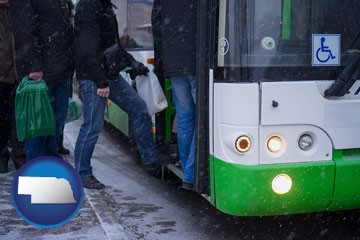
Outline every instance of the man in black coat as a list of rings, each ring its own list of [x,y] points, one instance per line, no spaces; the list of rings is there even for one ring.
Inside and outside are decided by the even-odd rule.
[[[105,107],[107,102],[107,96],[117,105],[128,114],[131,125],[131,130],[137,144],[144,167],[147,172],[153,173],[163,164],[171,163],[172,161],[160,153],[152,137],[152,132],[151,119],[148,113],[146,104],[129,84],[119,75],[117,79],[111,79],[104,67],[104,56],[103,52],[110,47],[119,42],[118,25],[111,0],[79,0],[76,6],[75,12],[75,54],[76,76],[83,94],[83,110],[84,122],[81,127],[77,140],[75,148],[75,165],[82,179],[84,188],[99,189],[106,187],[93,176],[91,162],[92,155],[98,138],[103,127]],[[131,67],[130,75],[134,77],[138,75],[146,75],[148,70],[143,64],[137,61],[119,45],[121,54],[119,61],[124,62],[127,67]]]
[[[48,87],[48,91],[51,103],[54,111],[56,123],[56,131],[55,136],[36,137],[25,141],[26,154],[28,160],[38,157],[45,156],[57,156],[58,141],[63,127],[67,112],[69,95],[68,78],[69,71],[73,60],[73,31],[70,20],[70,13],[68,6],[64,0],[12,0],[10,6],[12,20],[12,27],[15,39],[16,63],[20,79],[27,75],[36,82],[44,79]]]
[[[174,99],[178,121],[178,144],[181,164],[183,172],[183,183],[182,187],[186,189],[193,189],[194,173],[195,130],[195,115],[196,93],[196,66],[197,22],[197,0],[184,0],[180,1],[170,0],[154,0],[152,15],[152,22],[155,48],[156,52],[155,60],[155,64],[157,71],[163,66],[164,76],[170,78]]]
[[[2,106],[0,114],[0,127],[1,131],[0,138],[0,173],[8,172],[8,163],[11,157],[16,169],[18,169],[25,163],[26,158],[23,144],[17,141],[14,108],[15,94],[17,83],[17,79],[14,58],[15,53],[14,50],[14,42],[10,27],[10,17],[8,0],[0,0],[0,56],[1,54],[0,63],[0,101]],[[8,146],[12,149],[10,154]]]

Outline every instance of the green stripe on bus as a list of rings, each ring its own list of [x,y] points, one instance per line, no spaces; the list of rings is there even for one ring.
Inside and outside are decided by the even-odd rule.
[[[291,0],[283,0],[283,9],[282,26],[282,39],[290,39],[291,27]]]
[[[335,150],[333,154],[333,158],[336,166],[336,170],[335,183],[334,194],[331,205],[329,210],[340,210],[345,209],[360,208],[360,188],[358,184],[358,180],[360,179],[360,149],[350,149],[348,150]]]
[[[218,209],[226,213],[241,216],[279,215],[320,211],[327,210],[331,203],[333,193],[335,173],[335,165],[333,161],[314,162],[306,163],[276,164],[250,166],[237,164],[228,163],[214,157],[214,175],[211,179],[215,179],[215,193],[212,193],[215,198],[215,204]],[[272,180],[279,174],[286,174],[292,178],[292,189],[287,193],[282,195],[275,193],[272,189]]]

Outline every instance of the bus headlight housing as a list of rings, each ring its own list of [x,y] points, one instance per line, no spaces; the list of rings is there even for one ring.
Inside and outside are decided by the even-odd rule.
[[[271,136],[267,141],[267,145],[266,143],[267,148],[270,152],[275,153],[279,152],[283,147],[283,143],[282,139],[278,136]]]
[[[272,188],[275,193],[279,194],[283,194],[287,193],[291,190],[292,186],[292,181],[290,177],[286,174],[279,174],[273,179],[272,184]]]
[[[298,144],[300,149],[304,151],[306,151],[312,148],[313,144],[313,139],[310,134],[306,134],[302,135],[299,139]]]
[[[251,147],[251,139],[247,136],[243,135],[243,136],[238,137],[235,142],[235,146],[236,150],[240,152],[240,153],[244,153],[248,151]]]

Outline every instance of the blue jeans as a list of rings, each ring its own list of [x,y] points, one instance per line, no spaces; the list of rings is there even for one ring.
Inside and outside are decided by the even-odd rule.
[[[90,161],[93,153],[94,148],[100,133],[103,127],[104,115],[107,99],[98,96],[96,84],[90,80],[79,80],[80,88],[82,92],[83,115],[84,121],[80,129],[78,137],[76,143],[74,154],[75,160],[75,168],[79,171],[80,175],[87,176],[92,176],[92,169]]]
[[[48,93],[51,104],[54,112],[55,118],[55,135],[51,136],[36,137],[25,141],[25,149],[27,157],[27,161],[38,157],[47,156],[54,156],[58,157],[57,152],[59,139],[62,132],[67,113],[68,106],[69,100],[69,95],[68,84],[66,81],[65,83],[47,84],[48,88]]]
[[[178,143],[180,158],[181,163],[183,172],[183,182],[193,183],[194,179],[194,162],[195,140],[195,115],[196,93],[196,76],[175,76],[174,77],[170,77],[176,110],[178,121]]]
[[[117,81],[109,81],[110,91],[109,99],[111,100],[128,114],[132,132],[139,150],[141,158],[145,166],[152,163],[159,159],[160,153],[156,145],[153,140],[152,133],[151,119],[147,112],[147,108],[145,102],[140,98],[136,92],[120,75]],[[98,138],[103,127],[104,115],[107,99],[97,95],[97,88],[95,83],[90,80],[79,80],[81,90],[83,94],[83,110],[84,122],[80,129],[75,148],[75,165],[80,175],[86,177],[92,175],[91,158]]]
[[[140,153],[141,158],[144,164],[145,165],[149,165],[160,159],[160,153],[156,144],[153,139],[151,118],[148,113],[146,104],[143,99],[141,99],[135,90],[119,75],[118,81],[109,81],[110,89],[110,94],[109,99],[111,100],[128,114],[131,130]]]

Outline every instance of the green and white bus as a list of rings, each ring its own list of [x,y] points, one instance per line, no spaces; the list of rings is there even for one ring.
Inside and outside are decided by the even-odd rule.
[[[197,92],[195,190],[207,198],[217,209],[232,215],[245,216],[275,215],[360,208],[360,97],[360,54],[360,4],[355,1],[295,0],[198,0]],[[158,114],[157,131],[161,143],[167,144],[170,140],[172,117],[175,110],[171,107],[163,113]],[[181,175],[179,167],[167,166],[173,171]]]

